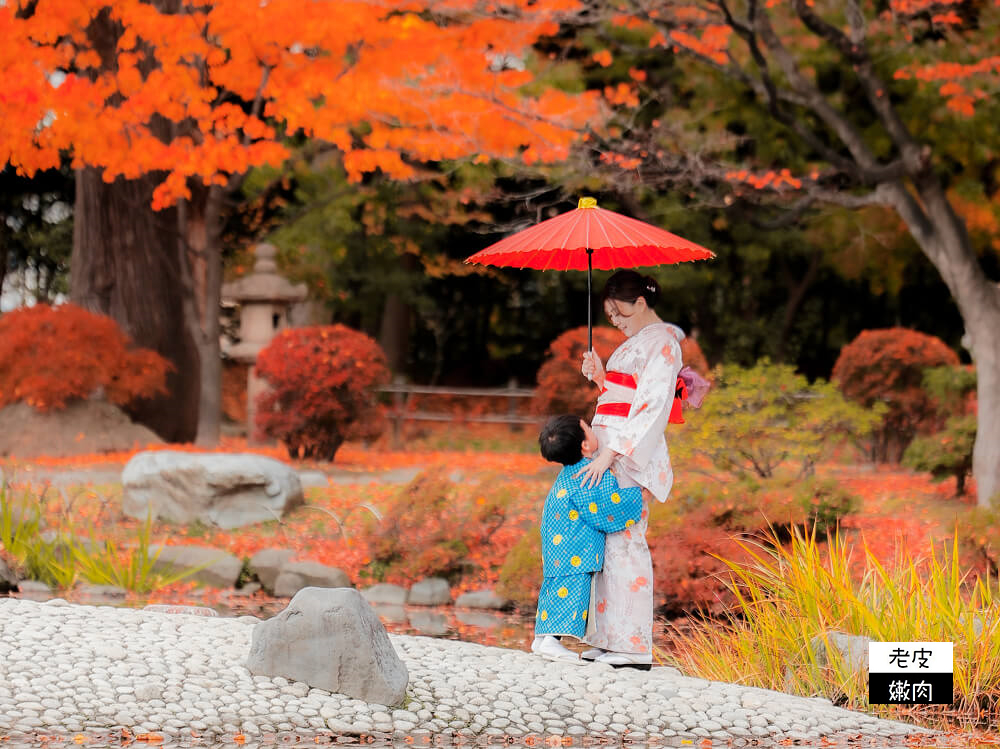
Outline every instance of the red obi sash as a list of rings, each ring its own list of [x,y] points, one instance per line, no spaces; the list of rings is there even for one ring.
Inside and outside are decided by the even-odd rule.
[[[596,409],[595,413],[598,414],[624,417],[628,416],[631,406],[629,403],[616,402],[610,403],[599,404]]]
[[[633,375],[628,374],[615,371],[608,371],[605,375],[605,381],[632,389],[637,389],[637,383]]]
[[[685,424],[682,415],[682,402],[688,397],[688,390],[687,385],[682,378],[678,377],[675,388],[675,395],[667,423]],[[597,405],[595,414],[625,417],[629,415],[631,404],[622,402],[611,402]],[[637,385],[633,376],[615,372],[607,372],[605,380],[613,383],[636,389]]]
[[[627,417],[631,407],[631,403],[617,402],[599,404],[596,409],[595,414],[608,415],[612,416]],[[637,383],[633,375],[615,371],[609,371],[605,373],[605,383],[610,383],[628,388],[633,390],[637,389]],[[606,392],[606,386],[601,393]]]

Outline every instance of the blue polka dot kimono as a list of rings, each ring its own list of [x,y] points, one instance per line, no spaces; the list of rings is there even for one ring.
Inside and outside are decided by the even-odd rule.
[[[573,465],[563,467],[545,501],[541,525],[543,568],[544,577],[537,607],[535,629],[536,635],[567,635],[583,639],[586,632],[592,598],[591,590],[594,573],[602,568],[604,559],[605,534],[624,530],[640,520],[642,509],[642,491],[640,487],[620,488],[611,470],[605,472],[599,485],[592,487],[580,487],[580,479],[572,476],[591,462],[586,458]]]

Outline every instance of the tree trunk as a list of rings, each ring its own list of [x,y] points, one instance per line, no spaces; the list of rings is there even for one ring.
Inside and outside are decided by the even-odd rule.
[[[785,362],[788,339],[797,315],[806,297],[806,293],[814,281],[820,266],[821,253],[817,251],[812,253],[809,265],[802,279],[795,279],[790,269],[785,268],[785,279],[789,294],[782,320],[782,324],[778,334],[775,355],[775,360],[780,363]]]
[[[168,395],[136,402],[127,409],[132,418],[148,426],[169,442],[188,442],[195,437],[198,414],[199,370],[198,353],[184,324],[176,248],[176,212],[172,209],[156,212],[150,208],[152,191],[159,180],[157,175],[147,175],[137,180],[116,179],[111,185],[103,181],[100,169],[88,167],[77,171],[73,247],[71,259],[70,298],[74,303],[114,318],[137,345],[154,349],[174,365],[167,379]]]
[[[0,298],[2,298],[3,286],[7,270],[8,256],[8,251],[6,243],[4,240],[2,229],[0,229]],[[0,314],[2,314],[2,309],[0,309]]]
[[[994,295],[994,304],[989,312],[983,311],[973,323],[966,323],[971,337],[977,375],[977,392],[978,406],[977,431],[973,454],[973,474],[977,483],[977,497],[979,506],[988,506],[991,500],[1000,496],[1000,332],[1000,291]]]
[[[222,369],[220,339],[221,330],[220,315],[222,269],[221,246],[221,225],[222,191],[218,186],[207,187],[190,184],[192,198],[181,202],[178,213],[180,236],[176,255],[182,268],[183,306],[183,322],[197,349],[200,366],[196,443],[203,446],[215,446],[219,442],[221,418],[221,383]]]
[[[938,180],[932,176],[916,184],[920,203],[899,183],[890,186],[887,195],[923,251],[939,271],[957,304],[970,340],[970,349],[976,364],[978,408],[977,432],[973,454],[973,475],[977,483],[977,501],[980,506],[987,506],[992,498],[1000,492],[1000,334],[1000,287],[987,278],[979,262],[964,224],[954,212]]]
[[[385,353],[389,367],[395,373],[401,372],[405,368],[408,352],[410,321],[410,307],[396,294],[387,294],[384,305],[379,337],[379,343]]]

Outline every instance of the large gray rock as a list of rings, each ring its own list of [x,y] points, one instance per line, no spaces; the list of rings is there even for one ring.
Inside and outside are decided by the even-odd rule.
[[[507,608],[511,605],[510,601],[498,595],[492,590],[480,590],[469,592],[459,595],[455,602],[455,607],[461,607],[479,609],[499,610]]]
[[[186,570],[195,570],[189,578],[212,587],[226,588],[233,587],[238,579],[242,568],[242,561],[230,553],[216,548],[190,545],[174,546],[150,545],[149,556],[157,558],[153,566],[154,571],[170,574]]]
[[[205,454],[170,451],[148,451],[136,454],[126,465],[122,473],[123,493],[123,512],[130,517],[144,520],[149,512],[154,517],[181,524],[197,521],[227,529],[278,519],[286,512],[304,503],[301,483],[294,469],[274,459],[252,454]]]
[[[451,603],[451,595],[448,581],[442,578],[425,578],[411,586],[407,600],[408,605],[442,605]]]
[[[307,587],[334,588],[351,587],[350,579],[345,572],[338,568],[327,566],[314,561],[286,562],[275,582],[273,594],[277,597],[290,597]]]
[[[377,583],[361,591],[364,598],[371,604],[379,604],[402,605],[407,602],[408,592],[406,588],[398,585],[387,583]]]
[[[439,612],[426,610],[414,610],[409,613],[409,624],[418,631],[426,635],[435,636],[441,636],[447,634],[449,628],[446,617]]]
[[[84,584],[76,586],[74,593],[81,598],[91,603],[97,603],[109,600],[120,600],[126,598],[128,594],[128,590],[119,586],[112,585],[90,584]]]
[[[853,635],[837,631],[827,631],[826,636],[830,649],[836,650],[839,655],[854,672],[864,671],[868,669],[868,648],[871,638],[859,635]],[[830,655],[822,635],[817,635],[810,640],[813,651],[816,655],[816,664],[822,668],[830,665]]]
[[[51,598],[53,591],[48,585],[40,581],[32,580],[23,580],[18,583],[19,592],[22,598],[27,598],[31,600],[47,600]]]
[[[854,635],[834,630],[830,630],[823,635],[817,635],[810,639],[810,647],[815,656],[816,665],[820,668],[830,668],[834,651],[845,664],[848,670],[856,673],[868,670],[868,646],[871,640],[868,636]],[[795,680],[795,674],[791,666],[786,666],[784,674],[785,691],[794,692],[797,687]]]
[[[274,548],[259,550],[249,561],[249,571],[257,577],[266,592],[273,594],[275,583],[283,567],[294,555],[294,551],[290,549]]]
[[[13,590],[17,587],[17,577],[1,557],[0,560],[0,592],[7,592]]]
[[[246,667],[254,674],[300,681],[313,687],[347,695],[366,702],[390,706],[400,704],[405,697],[408,675],[406,667],[393,648],[385,629],[372,609],[357,590],[349,588],[321,588],[309,587],[298,592],[281,613],[256,625],[253,630],[251,647]]]

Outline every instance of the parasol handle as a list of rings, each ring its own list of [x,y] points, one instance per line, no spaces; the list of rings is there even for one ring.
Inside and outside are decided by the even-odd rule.
[[[588,293],[587,298],[588,322],[588,351],[593,351],[592,340],[592,261],[593,249],[587,248],[588,271],[587,282],[588,280],[587,289]]]

